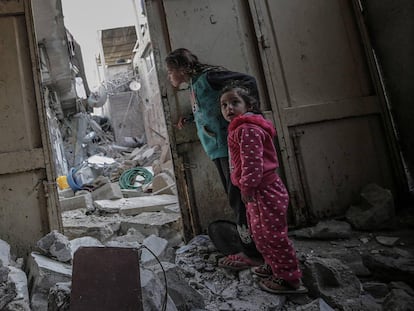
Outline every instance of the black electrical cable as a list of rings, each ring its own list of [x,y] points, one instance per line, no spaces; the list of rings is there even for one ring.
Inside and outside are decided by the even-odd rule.
[[[153,252],[153,251],[146,246],[145,245],[141,245],[140,249],[143,248],[147,249],[154,257],[157,261],[161,268],[163,272],[164,279],[165,285],[165,290],[164,299],[162,303],[162,307],[161,311],[165,311],[167,307],[168,292],[167,281],[166,273],[164,268],[161,263],[159,259]]]

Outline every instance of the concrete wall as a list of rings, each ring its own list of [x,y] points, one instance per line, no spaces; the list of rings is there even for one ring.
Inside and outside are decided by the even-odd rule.
[[[137,92],[123,92],[108,96],[111,109],[110,117],[115,136],[115,140],[118,144],[123,145],[125,144],[125,137],[135,137],[140,138],[145,135],[143,116],[143,105]]]

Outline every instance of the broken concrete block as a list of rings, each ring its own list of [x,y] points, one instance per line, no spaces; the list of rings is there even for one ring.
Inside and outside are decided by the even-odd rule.
[[[10,273],[10,269],[7,267],[2,266],[1,268],[0,266],[0,283],[2,283],[7,282],[9,273]]]
[[[0,283],[0,310],[4,310],[4,307],[10,303],[16,297],[17,293],[13,283],[7,282],[3,283]]]
[[[152,185],[152,193],[161,195],[159,194],[177,195],[175,188],[175,180],[170,176],[166,173],[161,172],[153,178],[151,185]]]
[[[94,201],[99,200],[114,200],[123,198],[123,195],[121,191],[120,187],[118,183],[107,183],[94,190],[91,194]]]
[[[103,247],[104,246],[100,241],[95,238],[87,236],[86,236],[70,240],[71,253],[72,259],[74,256],[74,254],[79,247],[101,246]]]
[[[94,209],[92,197],[90,193],[86,191],[86,193],[79,195],[74,196],[72,197],[64,198],[59,200],[60,204],[60,207],[61,211],[69,211],[79,209],[83,209],[92,210]]]
[[[310,303],[301,306],[297,308],[295,308],[295,311],[336,311],[328,305],[322,298],[318,298]]]
[[[394,246],[399,239],[399,237],[395,237],[381,236],[377,236],[374,238],[378,241],[377,242],[385,246]]]
[[[151,271],[146,269],[140,268],[140,277],[142,292],[142,298],[144,310],[162,310],[162,305],[164,300],[166,288],[164,282],[159,280],[157,276]],[[169,295],[167,295],[166,310],[169,311],[178,311],[173,301]]]
[[[56,261],[34,252],[32,252],[28,258],[27,267],[28,265],[28,281],[31,286],[30,294],[31,300],[31,305],[33,310],[47,310],[48,296],[50,288],[59,282],[67,282],[71,280],[72,270],[71,265]]]
[[[361,293],[361,284],[358,278],[353,273],[348,266],[344,265],[340,260],[316,257],[305,260],[303,274],[303,281],[308,288],[311,295],[315,297],[322,297],[328,304],[334,308],[339,308],[345,301],[357,299]]]
[[[394,281],[400,281],[405,282],[414,287],[414,256],[410,253],[395,247],[391,249],[384,249],[381,253],[371,254],[366,253],[362,256],[364,264],[372,273],[376,279],[387,282]]]
[[[10,256],[11,258],[10,250],[10,246],[7,242],[0,239],[0,266],[8,266],[10,263]]]
[[[42,238],[37,242],[37,245],[42,252],[46,255],[50,255],[51,257],[55,258],[59,261],[64,262],[70,261],[72,259],[71,252],[70,243],[67,237],[55,230],[54,230]]]
[[[185,310],[204,309],[205,305],[203,296],[201,294],[188,284],[184,277],[185,273],[180,267],[174,264],[167,262],[163,262],[161,263],[166,274],[168,290],[169,295],[176,305],[178,310]],[[160,280],[163,280],[164,273],[159,264],[155,264],[147,268],[154,272]]]
[[[59,198],[69,198],[75,196],[75,195],[74,191],[70,188],[68,188],[61,190],[59,188],[58,192]]]
[[[395,210],[393,196],[390,190],[382,188],[375,184],[370,184],[364,187],[360,195],[361,201],[359,205],[350,207],[346,213],[347,220],[356,228],[362,230],[374,230],[387,229],[392,227],[395,216]]]
[[[382,305],[384,311],[385,310],[413,310],[414,302],[414,297],[409,295],[406,291],[399,289],[393,289],[386,297]]]
[[[15,267],[11,266],[9,266],[10,271],[8,277],[9,282],[14,283],[16,290],[17,295],[16,295],[15,299],[21,299],[25,301],[27,303],[29,303],[28,284],[27,277],[24,271]]]
[[[108,240],[115,235],[116,235],[120,227],[120,222],[121,220],[118,216],[104,217],[103,216],[99,217],[95,215],[86,215],[84,210],[76,210],[62,213],[62,220],[65,234],[69,239],[73,239],[85,236],[93,237],[97,239],[102,242]]]
[[[123,195],[124,198],[140,197],[143,196],[149,196],[149,194],[147,193],[143,193],[141,189],[137,188],[139,189],[121,189],[121,191]]]
[[[127,233],[128,234],[115,237],[112,239],[110,240],[123,243],[130,242],[137,242],[141,244],[142,244],[145,238],[145,237],[143,234],[132,228],[130,228],[127,232]]]
[[[292,234],[298,238],[321,239],[321,240],[342,239],[350,238],[352,230],[350,224],[346,222],[333,220],[326,221],[320,221],[316,226],[297,230],[293,231]]]
[[[32,309],[30,307],[29,303],[28,303],[21,299],[17,299],[12,301],[3,308],[2,311],[32,311]]]
[[[137,215],[143,212],[152,212],[163,211],[165,206],[173,204],[178,202],[176,195],[170,195],[162,194],[164,195],[145,196],[137,198],[133,198],[125,199],[125,203],[121,207],[119,212],[121,215],[132,216]]]
[[[58,283],[56,284],[50,289],[48,297],[48,311],[69,311],[70,307],[71,284],[71,282],[67,282],[63,283]]]
[[[121,221],[121,233],[125,233],[131,228],[135,229],[146,236],[153,234],[160,237],[164,238],[168,240],[168,237],[173,234],[180,230],[181,225],[180,222],[181,217],[179,215],[171,213],[155,212],[146,212],[139,215]]]
[[[150,236],[146,238],[143,242],[144,247],[145,246],[142,250],[140,261],[144,264],[148,264],[152,262],[156,261],[154,255],[158,257],[161,261],[161,259],[166,252],[168,243],[169,242],[164,239],[160,238],[154,235],[150,235]]]

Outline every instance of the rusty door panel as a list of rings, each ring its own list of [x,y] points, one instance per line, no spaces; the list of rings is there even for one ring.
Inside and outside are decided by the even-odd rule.
[[[309,198],[307,202],[312,216],[318,219],[344,214],[350,204],[356,203],[359,196],[359,190],[365,185],[374,181],[388,188],[393,188],[392,177],[387,160],[387,155],[382,154],[387,147],[385,141],[375,133],[383,132],[378,114],[369,116],[321,122],[290,128],[292,138],[296,149],[296,156],[305,187],[305,194]],[[324,143],[316,142],[315,138],[320,141]]]
[[[0,79],[0,216],[0,238],[5,240],[11,244],[13,253],[19,256],[26,256],[29,251],[33,249],[37,240],[52,229],[61,229],[61,222],[57,207],[57,200],[56,187],[52,182],[53,176],[50,158],[50,151],[47,133],[44,122],[45,118],[44,109],[41,100],[38,80],[37,62],[31,16],[30,1],[19,1],[0,1],[0,63],[3,69]]]
[[[191,230],[195,234],[205,231],[209,223],[218,219],[228,219],[233,218],[225,193],[214,164],[206,155],[199,142],[194,125],[187,126],[184,130],[179,131],[172,125],[177,121],[179,116],[191,114],[188,90],[175,91],[171,88],[166,79],[164,60],[167,54],[172,50],[182,47],[188,48],[199,57],[200,61],[214,65],[224,66],[231,70],[249,73],[258,79],[262,98],[266,97],[265,85],[257,53],[256,40],[253,27],[249,18],[249,8],[246,2],[238,0],[223,1],[219,0],[199,1],[184,0],[176,1],[156,1],[146,2],[151,39],[155,57],[161,91],[161,95],[164,100],[164,108],[173,154],[177,183],[182,186],[178,189],[183,217],[184,231]]]
[[[253,1],[249,2],[252,9],[256,30],[267,44],[261,51],[262,59],[268,73],[266,77],[270,89],[272,110],[275,116],[288,187],[292,197],[292,206],[298,223],[304,223],[313,218],[319,219],[328,216],[342,214],[357,197],[360,190],[367,182],[376,182],[382,186],[395,190],[395,181],[390,162],[390,151],[384,139],[386,135],[383,125],[383,109],[373,86],[362,44],[353,13],[352,2],[344,0],[327,0],[307,1],[303,0],[281,1]]]

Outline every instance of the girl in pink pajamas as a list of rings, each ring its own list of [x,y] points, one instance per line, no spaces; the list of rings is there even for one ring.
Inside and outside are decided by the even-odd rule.
[[[287,234],[287,212],[289,200],[289,195],[282,181],[275,171],[278,166],[277,154],[273,142],[276,132],[272,124],[264,118],[260,111],[258,102],[249,94],[249,90],[242,86],[230,85],[223,89],[220,98],[221,111],[225,119],[230,123],[228,129],[228,143],[230,159],[231,180],[241,191],[242,199],[246,206],[246,210],[249,227],[257,248],[265,260],[265,265],[252,268],[252,272],[260,276],[259,287],[269,292],[281,294],[306,292],[306,288],[300,285],[301,272],[298,266],[295,250]]]

